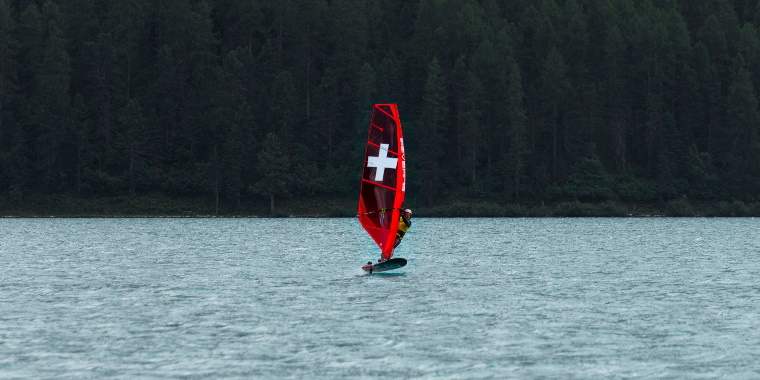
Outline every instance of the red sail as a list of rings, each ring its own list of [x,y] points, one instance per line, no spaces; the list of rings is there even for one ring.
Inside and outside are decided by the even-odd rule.
[[[393,253],[393,247],[400,217],[400,209],[404,201],[405,191],[405,160],[402,130],[396,104],[376,104],[373,108],[366,147],[358,209],[358,217],[361,224],[380,248],[384,259],[389,259]]]

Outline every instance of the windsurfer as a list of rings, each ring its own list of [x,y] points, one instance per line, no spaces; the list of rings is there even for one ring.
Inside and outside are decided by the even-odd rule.
[[[394,246],[394,250],[400,243],[404,236],[407,231],[411,226],[411,222],[412,212],[410,209],[405,209],[400,217],[398,229]]]
[[[406,233],[411,226],[411,222],[412,212],[410,209],[404,209],[400,217],[398,228],[394,245],[394,250],[400,243]],[[386,260],[381,259],[377,262],[382,262]]]

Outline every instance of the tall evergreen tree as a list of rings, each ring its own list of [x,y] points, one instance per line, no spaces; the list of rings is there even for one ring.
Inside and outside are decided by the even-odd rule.
[[[96,122],[96,129],[93,138],[93,149],[98,151],[97,157],[99,157],[97,168],[101,170],[107,169],[111,158],[119,154],[115,151],[114,141],[115,135],[121,132],[116,130],[117,119],[125,101],[122,78],[119,72],[117,50],[117,43],[113,38],[113,34],[101,32],[92,40],[85,43],[81,53],[82,60],[87,62],[86,76],[89,90],[92,95],[88,98],[92,117]]]
[[[0,0],[0,194],[8,189],[13,180],[11,150],[13,138],[17,128],[14,121],[12,105],[16,97],[18,64],[17,57],[17,44],[14,34],[15,21],[13,17],[13,11],[9,0]]]
[[[106,30],[111,33],[113,40],[116,41],[115,51],[117,58],[118,68],[117,72],[120,76],[119,84],[121,84],[119,98],[126,102],[131,99],[134,89],[143,90],[144,85],[141,81],[139,68],[143,63],[141,44],[145,44],[146,34],[146,26],[151,5],[145,0],[132,0],[121,2],[115,2],[107,14],[104,22]]]
[[[465,150],[468,154],[466,159],[461,163],[465,166],[461,167],[463,174],[467,173],[463,178],[467,178],[466,182],[475,185],[478,179],[479,167],[479,161],[483,149],[485,145],[485,126],[483,121],[484,87],[482,80],[472,71],[468,71],[465,76],[465,87],[462,101],[463,105],[462,109],[458,116],[457,121],[461,127]]]
[[[569,103],[572,98],[571,88],[564,59],[556,48],[552,48],[546,58],[539,78],[541,97],[540,112],[546,144],[550,153],[551,158],[552,178],[557,180],[561,169],[559,165],[564,162],[564,139],[563,122],[565,110],[565,105]]]
[[[258,154],[257,169],[263,175],[259,181],[251,187],[251,190],[256,193],[267,196],[270,202],[270,213],[275,213],[275,197],[278,195],[289,195],[289,190],[293,181],[292,175],[290,171],[290,161],[284,151],[279,138],[275,132],[269,132],[261,150]]]
[[[273,117],[273,122],[271,126],[277,128],[272,131],[276,131],[286,153],[291,151],[297,136],[296,132],[299,110],[294,80],[292,74],[288,71],[282,71],[276,76],[271,90],[272,98],[272,107],[269,114]]]
[[[237,121],[233,121],[226,136],[223,147],[223,155],[221,160],[223,171],[224,188],[228,198],[239,208],[241,205],[241,190],[243,183],[242,171],[243,173],[243,160],[245,156],[245,148],[242,129],[243,127]],[[238,113],[246,111],[244,110],[239,110]]]
[[[508,197],[518,200],[521,198],[522,184],[522,179],[525,174],[525,157],[529,154],[527,141],[526,116],[524,105],[524,98],[521,75],[517,64],[514,60],[510,60],[508,76],[507,106],[509,118],[509,148],[510,156],[508,162],[509,169],[505,178],[507,193]]]
[[[441,160],[445,154],[444,146],[447,129],[448,113],[445,77],[438,62],[437,58],[433,58],[428,68],[423,103],[416,132],[420,136],[418,144],[418,151],[415,155],[417,164],[417,180],[423,201],[427,204],[432,204],[443,188],[445,172],[441,166]]]
[[[756,26],[750,23],[746,23],[741,30],[741,35],[739,43],[739,50],[745,59],[752,80],[755,87],[760,83],[760,34],[759,34]]]
[[[612,154],[614,166],[618,172],[623,172],[627,166],[627,128],[630,121],[630,103],[626,89],[626,59],[627,43],[617,27],[613,26],[610,30],[604,46],[605,60],[604,65],[606,77],[605,84],[608,102],[607,107],[609,123],[611,127],[611,136],[613,150]]]
[[[732,70],[732,81],[728,101],[728,109],[725,129],[721,131],[721,145],[725,150],[721,152],[722,160],[729,170],[727,179],[733,184],[735,193],[740,193],[745,200],[754,200],[756,192],[760,189],[756,181],[750,180],[760,175],[760,111],[756,94],[743,57],[740,52],[735,58]]]
[[[17,72],[18,68],[17,53],[17,42],[14,35],[15,21],[13,18],[13,10],[9,0],[0,0],[0,141],[5,141],[7,142],[6,130],[8,122],[12,121],[10,105],[14,100],[17,87]],[[0,142],[0,152],[5,145]]]
[[[353,124],[354,130],[351,134],[354,141],[352,144],[354,148],[351,153],[356,156],[360,155],[364,147],[362,143],[366,137],[366,122],[371,119],[372,106],[375,102],[377,90],[377,76],[375,71],[371,64],[365,63],[358,73],[355,86],[356,89],[355,93],[354,110],[351,114],[355,115]]]
[[[253,48],[262,42],[258,41],[262,38],[265,31],[263,23],[264,19],[261,1],[257,0],[246,0],[242,1],[231,1],[221,10],[225,13],[223,20],[228,27],[223,29],[224,32],[222,38],[224,47],[230,51],[242,46],[247,48],[251,55],[258,50]]]
[[[118,121],[120,125],[119,144],[123,147],[124,157],[127,161],[125,165],[128,179],[128,188],[130,194],[135,194],[137,190],[146,190],[150,189],[152,184],[150,170],[155,167],[155,160],[151,159],[157,147],[156,140],[156,136],[152,136],[142,108],[138,100],[132,98],[120,113]]]
[[[59,151],[62,145],[67,143],[69,129],[72,121],[69,94],[71,63],[66,47],[63,24],[64,19],[58,6],[50,0],[43,4],[41,16],[42,22],[38,31],[40,40],[42,45],[36,48],[40,49],[34,56],[40,59],[34,66],[33,74],[34,90],[30,98],[32,108],[29,115],[30,124],[39,138],[36,148],[36,157],[41,183],[47,191],[57,190],[58,185],[66,185],[59,182],[67,173],[63,172],[62,161],[63,157],[59,157]]]

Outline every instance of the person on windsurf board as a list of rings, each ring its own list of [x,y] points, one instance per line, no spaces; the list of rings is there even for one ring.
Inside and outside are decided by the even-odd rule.
[[[412,209],[404,209],[400,216],[398,228],[393,248],[395,249],[401,242],[404,236],[412,224],[411,221],[412,213]],[[383,259],[382,254],[380,258],[377,262],[381,263],[388,260]],[[372,264],[369,261],[368,264]],[[393,256],[393,253],[390,255]]]
[[[374,241],[382,253],[380,263],[364,265],[362,269],[370,273],[397,269],[406,265],[407,259],[393,257],[394,248],[398,245],[410,226],[410,217],[402,207],[406,191],[406,157],[402,131],[397,104],[377,104],[373,105],[366,145],[357,212],[357,217],[361,225]]]
[[[398,229],[396,236],[396,239],[394,245],[394,250],[401,242],[404,236],[408,230],[411,226],[411,221],[412,213],[411,209],[405,209],[400,217]]]

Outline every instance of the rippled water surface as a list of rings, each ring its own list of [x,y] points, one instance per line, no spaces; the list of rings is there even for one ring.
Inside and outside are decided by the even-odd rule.
[[[359,266],[379,254],[354,218],[328,219],[0,219],[0,378],[313,378],[324,379],[385,378],[700,378],[760,379],[760,219],[671,219],[667,218],[581,219],[417,219],[396,254],[409,260],[409,266],[388,274],[364,275]]]

